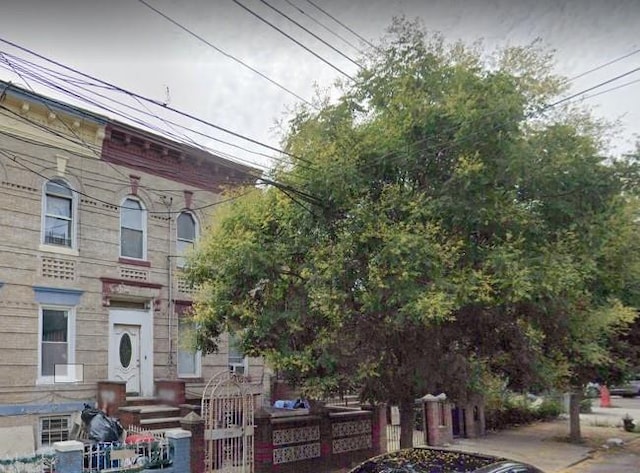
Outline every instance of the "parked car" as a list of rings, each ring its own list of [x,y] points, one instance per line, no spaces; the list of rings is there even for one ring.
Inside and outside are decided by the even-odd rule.
[[[543,471],[531,465],[519,462],[486,455],[462,452],[451,450],[426,447],[415,447],[381,455],[372,458],[362,463],[353,469],[349,473],[476,473],[544,473]]]
[[[634,397],[640,395],[640,373],[633,376],[628,382],[621,385],[610,388],[610,395],[619,395],[625,397]]]

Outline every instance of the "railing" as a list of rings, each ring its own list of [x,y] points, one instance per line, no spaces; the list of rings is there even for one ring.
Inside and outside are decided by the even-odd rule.
[[[47,455],[36,455],[29,457],[25,457],[0,459],[0,473],[50,473],[55,471],[55,462],[56,458],[54,454],[49,454]]]
[[[158,440],[152,436],[143,437],[144,434],[140,434],[143,439],[134,443],[94,443],[85,445],[84,452],[83,473],[106,472],[134,472],[141,471],[146,468],[161,469],[172,465],[173,453],[167,440],[163,438]]]

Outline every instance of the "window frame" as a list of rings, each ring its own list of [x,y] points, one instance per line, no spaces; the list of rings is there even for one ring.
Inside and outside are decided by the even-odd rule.
[[[71,433],[73,425],[72,417],[69,413],[69,415],[43,415],[38,418],[38,443],[39,447],[52,446],[54,442],[61,441],[71,440]],[[43,436],[44,432],[43,425],[43,421],[53,419],[57,420],[61,419],[65,419],[67,422],[67,439],[57,440],[53,442],[49,442],[47,443],[43,442]],[[51,441],[51,434],[49,433],[48,436]],[[55,432],[63,432],[63,430],[59,430]],[[51,432],[53,430],[50,429],[46,432]]]
[[[237,374],[248,376],[248,368],[249,370],[248,362],[248,358],[243,352],[243,358],[242,362],[231,361],[231,348],[232,340],[236,338],[230,333],[228,333],[227,340],[227,362],[229,369],[232,373],[237,373],[237,367],[238,368],[242,368],[242,372]]]
[[[195,373],[184,373],[180,371],[180,326],[180,322],[185,320],[188,318],[183,315],[178,315],[178,333],[177,354],[176,365],[177,373],[179,378],[200,378],[202,375],[202,354],[201,350],[197,350],[193,353],[194,357],[195,367]],[[193,323],[194,328],[197,328],[195,323]]]
[[[41,210],[41,232],[40,243],[42,248],[50,251],[62,253],[77,250],[78,246],[77,241],[78,203],[77,193],[67,180],[59,177],[52,177],[44,182],[42,189]],[[70,246],[51,243],[46,241],[46,223],[48,215],[47,212],[47,204],[49,195],[60,198],[65,198],[70,199],[71,203],[70,232]],[[66,187],[71,193],[71,197],[67,196],[58,195],[54,193],[48,194],[47,189],[48,183],[57,183]],[[52,215],[50,217],[61,218],[61,217]]]
[[[72,374],[64,377],[58,377],[54,375],[43,375],[42,367],[43,345],[43,328],[44,312],[48,310],[57,311],[65,311],[67,314],[67,365],[71,366],[75,364],[76,340],[76,318],[75,307],[66,305],[44,304],[39,305],[38,328],[38,347],[37,384],[69,383],[73,383],[78,381],[75,368],[72,369]]]
[[[176,258],[176,267],[182,269],[186,265],[185,259],[184,252],[180,253],[178,247],[178,241],[190,242],[192,248],[194,247],[199,237],[199,222],[194,213],[188,210],[183,210],[176,216],[175,227],[176,227],[175,232]],[[186,214],[192,218],[194,226],[194,239],[190,241],[179,238],[179,226],[178,221],[181,216]]]
[[[147,208],[142,200],[136,196],[128,195],[121,202],[119,210],[119,238],[118,242],[119,246],[119,256],[120,258],[138,261],[148,261],[147,249],[148,231],[148,213]],[[125,207],[125,203],[129,200],[136,201],[140,205],[142,233],[142,254],[140,258],[132,256],[127,256],[123,255],[122,235],[123,225],[123,211]]]

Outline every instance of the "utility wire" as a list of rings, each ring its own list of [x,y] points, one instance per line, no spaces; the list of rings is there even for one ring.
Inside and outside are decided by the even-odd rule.
[[[263,147],[270,150],[304,161],[304,159],[282,150],[244,135],[195,116],[191,114],[162,103],[154,99],[149,98],[97,78],[54,60],[27,48],[6,39],[0,37],[0,42],[4,43],[24,52],[62,68],[106,86],[113,90],[117,91],[129,96],[134,97],[173,112],[202,124],[206,125],[246,141]]]
[[[154,7],[144,0],[138,0],[140,3],[156,13],[188,34],[197,39],[211,48],[228,58],[243,66],[261,77],[277,87],[300,100],[308,105],[313,107],[313,104],[294,92],[243,61],[228,53],[185,26],[175,20],[158,9]]]
[[[600,65],[567,79],[566,83],[567,82],[572,82],[577,79],[597,71],[634,55],[640,53],[640,47],[624,55],[619,57]]]
[[[259,0],[268,7],[294,24],[331,49],[361,69],[364,67],[358,63],[354,60],[332,45],[289,16],[277,8],[273,6],[265,0]]]
[[[551,104],[544,107],[542,111],[545,111],[558,105],[568,101],[574,98],[596,89],[627,76],[640,71],[640,67],[631,70],[607,80],[574,94],[559,100]]]
[[[311,0],[305,0],[310,4],[318,10],[330,18],[338,24],[350,32],[355,36],[372,48],[377,50],[376,46],[348,26],[319,6]]]
[[[275,25],[264,18],[260,15],[243,4],[238,0],[231,0],[237,5],[258,19],[271,27],[298,45],[318,59],[332,68],[352,81],[356,79],[324,58],[314,51]]]
[[[24,164],[15,154],[0,149],[0,153],[6,157],[26,170],[38,176],[47,181],[51,179],[50,178]],[[139,210],[139,208],[128,207],[111,203],[73,188],[67,187],[73,192],[77,194],[103,204],[115,207],[118,209],[133,210]],[[189,209],[195,211],[213,207],[219,205],[235,200],[256,190],[257,189],[249,189],[249,190],[237,196],[235,196],[212,203],[191,209]],[[182,210],[178,211],[155,211],[145,210],[146,213],[151,214],[173,215],[182,213]]]
[[[259,152],[190,128],[173,121],[160,117],[152,112],[137,97],[132,97],[140,105],[144,107],[146,111],[137,108],[108,96],[87,88],[82,85],[94,86],[96,85],[87,82],[72,80],[70,76],[66,75],[54,70],[7,53],[4,56],[9,56],[15,61],[25,64],[54,76],[57,79],[72,84],[78,89],[97,96],[121,106],[159,120],[168,125],[179,128],[212,140],[244,151],[253,154],[267,158],[278,162],[280,159],[265,153]],[[32,77],[47,88],[56,90],[64,94],[91,105],[108,111],[147,128],[164,133],[166,133],[164,130],[141,120],[133,116],[108,107],[108,106],[63,87],[32,72]],[[175,135],[169,133],[170,138],[175,140]],[[250,163],[253,167],[257,164]]]
[[[321,22],[308,13],[304,11],[301,7],[295,4],[290,0],[285,0],[285,2],[302,14],[308,18],[313,22],[349,46],[356,50],[359,54],[364,55],[364,51],[350,41]]]
[[[612,88],[606,89],[597,93],[584,96],[585,97],[579,97],[572,101],[567,103],[574,103],[585,100],[593,98],[610,92],[630,86],[637,83],[640,83],[640,79],[635,79],[635,80],[624,83]]]

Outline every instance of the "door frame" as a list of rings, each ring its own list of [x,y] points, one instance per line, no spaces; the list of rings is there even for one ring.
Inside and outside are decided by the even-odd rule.
[[[115,368],[113,361],[115,358],[114,325],[129,325],[140,326],[140,338],[139,342],[140,350],[140,396],[153,396],[154,392],[154,382],[153,373],[154,369],[153,350],[153,313],[151,309],[147,310],[125,309],[109,309],[108,373],[109,379],[113,379],[113,375]]]

